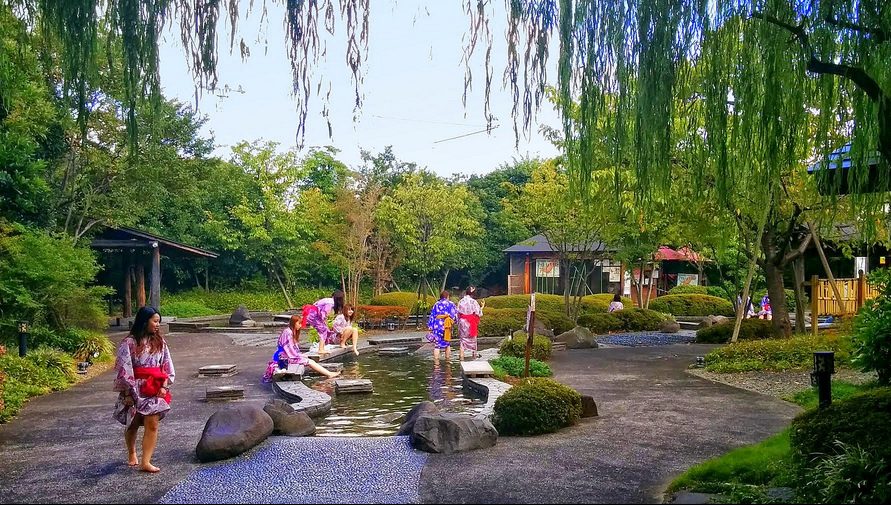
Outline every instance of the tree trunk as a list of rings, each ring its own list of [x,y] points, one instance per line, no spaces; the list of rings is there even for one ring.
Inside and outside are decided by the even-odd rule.
[[[789,336],[791,333],[791,328],[785,296],[783,277],[783,269],[775,265],[773,261],[765,261],[764,269],[767,286],[772,312],[773,327],[780,335]]]
[[[288,304],[289,308],[295,308],[284,285],[281,280],[280,276],[274,267],[270,269],[270,270],[277,282]]]
[[[795,280],[794,287],[796,303],[796,333],[803,333],[806,331],[805,324],[805,302],[803,285],[804,283],[804,260],[800,257],[794,260],[793,265],[794,276]]]
[[[654,288],[654,282],[656,270],[656,263],[654,262],[650,273],[648,289],[644,307],[642,308],[648,309],[650,301],[652,297],[652,292]],[[657,294],[658,297],[658,291]]]
[[[450,268],[447,268],[445,273],[440,291],[442,291],[446,290],[447,286],[447,280],[450,273]],[[438,294],[433,295],[437,298],[438,298]]]
[[[570,300],[571,280],[569,277],[568,259],[560,258],[560,267],[562,271],[562,275],[564,280],[564,311],[565,315],[570,316]]]

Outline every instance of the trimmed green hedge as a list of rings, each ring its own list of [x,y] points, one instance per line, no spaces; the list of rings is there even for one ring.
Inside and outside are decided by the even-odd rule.
[[[803,463],[809,462],[814,458],[822,458],[839,453],[837,441],[851,445],[857,445],[875,452],[880,457],[885,458],[886,462],[891,462],[891,386],[871,390],[836,402],[824,409],[813,409],[800,415],[792,422],[791,441],[794,456]]]
[[[299,308],[306,304],[311,304],[319,299],[331,296],[333,289],[302,289],[289,293],[294,307],[289,307],[281,291],[256,291],[242,290],[220,291],[205,291],[198,289],[172,294],[162,293],[161,311],[162,315],[180,315],[178,314],[168,314],[167,309],[180,310],[213,311],[209,314],[195,314],[200,315],[231,314],[241,305],[245,305],[250,311],[268,311],[279,312],[291,308]],[[181,315],[178,317],[195,317]]]
[[[487,306],[484,310],[479,327],[479,337],[501,337],[508,336],[513,332],[524,328],[526,324],[527,310],[518,308],[494,309]],[[561,312],[547,311],[536,311],[536,319],[542,322],[546,327],[554,330],[556,335],[572,329],[576,324]]]
[[[528,336],[520,334],[514,335],[504,341],[499,348],[499,353],[503,356],[520,357],[525,358],[525,350]],[[538,360],[546,360],[550,358],[552,350],[552,344],[549,338],[538,335],[534,335],[533,340],[533,345],[531,351],[531,357]]]
[[[592,313],[606,313],[610,304],[614,298],[614,294],[606,293],[599,294],[589,295],[582,297],[579,314]],[[632,299],[623,296],[621,299],[624,307],[629,308],[634,306]]]
[[[716,349],[705,356],[706,369],[713,372],[726,373],[767,370],[768,371],[811,370],[813,365],[813,351],[834,351],[837,366],[849,365],[851,358],[851,338],[828,334],[821,334],[816,337],[805,335],[790,338],[743,341]]]
[[[627,308],[622,310],[608,313],[584,314],[578,318],[578,324],[587,328],[596,334],[605,334],[615,331],[653,331],[658,330],[662,322],[666,320],[665,315],[649,309]]]
[[[500,309],[510,308],[526,310],[530,303],[530,295],[500,295],[486,298],[486,307]],[[613,294],[604,293],[581,297],[579,313],[605,313],[614,296]],[[538,293],[536,297],[536,312],[542,311],[564,313],[564,299],[563,295],[544,294]],[[633,307],[632,299],[622,297],[622,301],[625,307]]]
[[[707,286],[689,285],[680,285],[671,288],[668,292],[667,295],[688,294],[701,294],[705,295],[709,294]]]
[[[506,376],[522,377],[525,366],[525,359],[522,357],[503,355],[489,362],[494,369],[496,378],[502,378]],[[533,377],[551,377],[553,374],[549,366],[545,363],[533,358],[530,361],[530,375]]]
[[[752,340],[781,337],[774,328],[772,321],[759,319],[742,319],[738,340]],[[732,319],[725,323],[717,324],[707,328],[702,328],[697,331],[696,338],[696,343],[721,344],[729,342],[731,338],[736,321]]]
[[[500,435],[534,435],[554,432],[564,427],[577,423],[580,418],[582,410],[581,395],[572,388],[547,378],[527,379],[510,389],[495,401],[493,422]]]
[[[713,296],[697,294],[683,294],[679,295],[667,295],[656,298],[649,303],[649,309],[674,315],[691,316],[724,315],[729,317],[734,315],[733,305],[730,301]]]
[[[390,306],[402,306],[412,311],[418,303],[418,294],[415,292],[391,292],[379,295],[372,298],[369,305]],[[422,308],[429,311],[429,309],[438,300],[431,295],[422,293],[421,296]]]

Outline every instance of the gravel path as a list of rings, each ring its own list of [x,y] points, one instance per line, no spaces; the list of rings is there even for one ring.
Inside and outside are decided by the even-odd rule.
[[[427,459],[427,454],[410,448],[408,437],[342,438],[306,437],[302,438],[272,437],[257,449],[231,460],[212,466],[199,469],[174,487],[161,499],[159,503],[417,503],[419,499],[418,486],[421,470]]]
[[[695,340],[695,332],[687,330],[682,330],[676,333],[648,332],[617,333],[596,337],[597,343],[607,346],[641,347],[650,346],[656,346],[686,343],[693,343]]]
[[[784,398],[811,387],[809,371],[768,372],[764,371],[729,373],[720,373],[710,372],[703,369],[688,369],[687,373],[709,380],[725,384],[742,389],[779,398]],[[867,382],[875,379],[875,375],[847,369],[838,369],[832,380],[849,382],[857,384]]]

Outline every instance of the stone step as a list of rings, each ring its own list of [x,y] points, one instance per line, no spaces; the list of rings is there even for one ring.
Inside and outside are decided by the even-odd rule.
[[[378,355],[383,356],[395,357],[402,356],[407,356],[410,352],[409,347],[384,347],[379,350]]]
[[[333,362],[325,362],[323,363],[319,363],[319,365],[331,372],[341,372],[345,366],[341,363]],[[320,376],[320,374],[311,368],[306,368],[305,373],[308,376]]]
[[[229,377],[238,373],[237,365],[233,364],[228,364],[224,365],[209,365],[198,368],[198,378],[213,377]]]
[[[491,377],[494,375],[494,371],[488,361],[481,360],[467,361],[461,361],[462,373],[464,377]]]
[[[552,351],[565,351],[567,347],[565,342],[552,342],[552,346],[551,347]]]
[[[206,389],[206,401],[226,401],[244,398],[244,386],[219,386],[217,387],[210,387]]]
[[[387,345],[398,344],[417,343],[421,343],[425,341],[424,334],[416,334],[418,335],[402,336],[377,336],[369,337],[367,341],[371,345]]]
[[[371,380],[365,379],[340,379],[335,381],[335,392],[338,394],[365,393],[373,392],[373,385]]]

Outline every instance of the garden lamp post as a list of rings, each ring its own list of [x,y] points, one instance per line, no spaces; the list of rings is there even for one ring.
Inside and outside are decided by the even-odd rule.
[[[18,333],[19,355],[21,357],[25,357],[27,352],[27,339],[29,331],[29,322],[24,320],[18,322]]]
[[[832,400],[831,395],[831,375],[835,373],[834,366],[834,352],[830,351],[818,351],[813,353],[814,361],[814,370],[811,375],[811,379],[812,385],[816,385],[818,389],[819,408],[825,408],[831,405]]]

